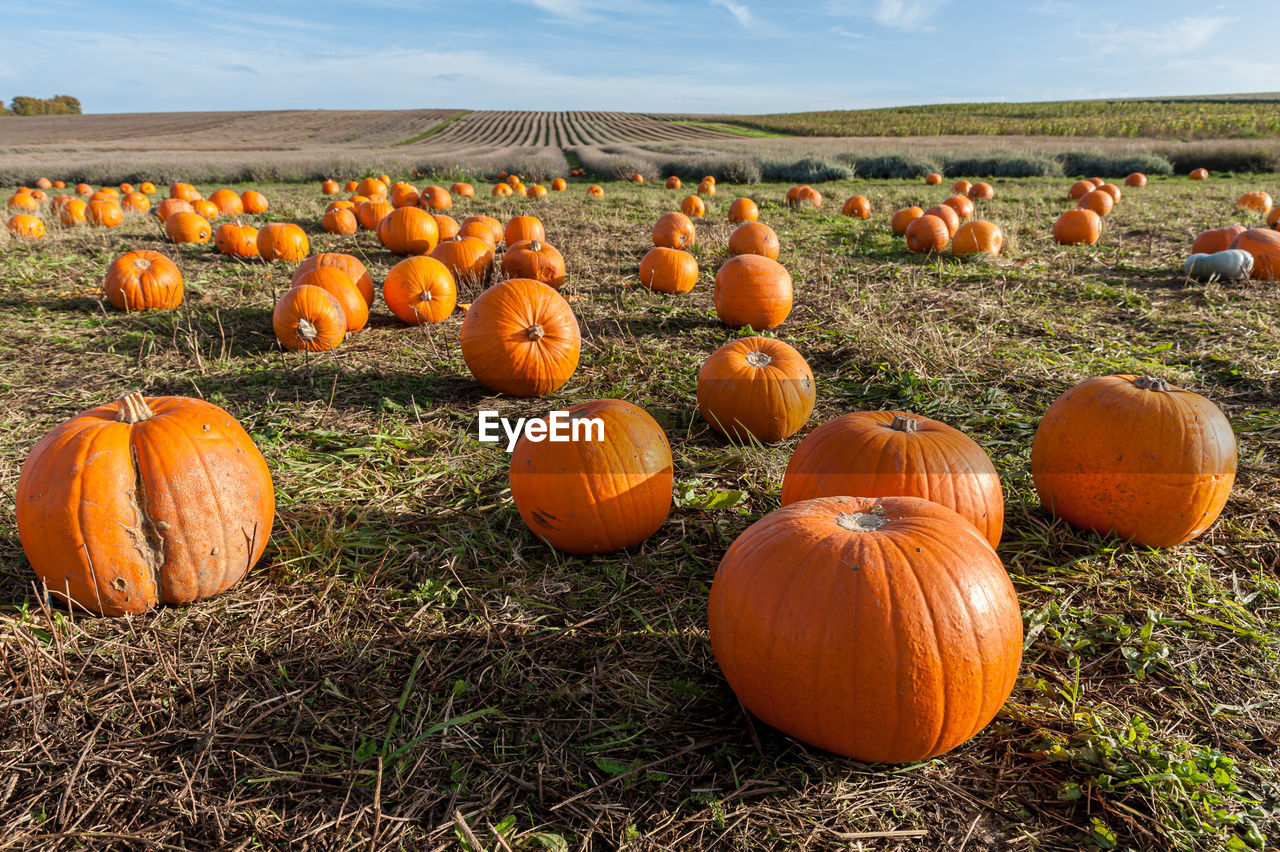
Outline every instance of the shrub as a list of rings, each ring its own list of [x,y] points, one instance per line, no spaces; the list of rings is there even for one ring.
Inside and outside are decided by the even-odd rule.
[[[815,157],[807,156],[795,161],[778,160],[762,162],[760,168],[763,179],[768,180],[787,181],[795,183],[808,183],[851,179],[854,173],[850,168]]]
[[[917,155],[886,155],[864,156],[850,153],[837,155],[838,159],[852,166],[855,174],[859,177],[871,179],[906,179],[924,176],[932,172],[940,170],[936,162],[929,158]]]
[[[1107,154],[1096,151],[1067,151],[1057,157],[1062,165],[1062,175],[1070,177],[1098,176],[1103,177],[1122,177],[1134,172],[1142,172],[1149,175],[1154,174],[1166,175],[1174,173],[1174,166],[1168,160],[1158,155],[1147,153],[1133,153]]]
[[[1160,152],[1172,163],[1173,171],[1180,174],[1188,173],[1193,169],[1201,167],[1220,172],[1271,172],[1280,171],[1280,147],[1259,145],[1247,146],[1225,142],[1207,142],[1167,148]]]
[[[56,95],[51,98],[43,99],[26,96],[15,96],[12,100],[11,109],[14,114],[23,116],[61,114],[81,114],[81,104],[77,98],[67,95]]]
[[[945,158],[942,173],[951,177],[998,177],[1002,178],[1047,177],[1062,175],[1062,166],[1057,160],[1045,155],[1008,152],[997,152],[986,156],[954,156]]]

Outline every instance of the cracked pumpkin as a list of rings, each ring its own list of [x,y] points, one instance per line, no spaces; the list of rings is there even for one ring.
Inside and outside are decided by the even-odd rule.
[[[145,612],[160,603],[185,604],[223,592],[238,582],[259,559],[267,544],[274,517],[274,491],[267,463],[243,428],[225,410],[200,400],[181,397],[146,398],[137,393],[85,412],[55,427],[34,447],[23,466],[16,493],[17,527],[27,558],[53,598],[103,616]]]

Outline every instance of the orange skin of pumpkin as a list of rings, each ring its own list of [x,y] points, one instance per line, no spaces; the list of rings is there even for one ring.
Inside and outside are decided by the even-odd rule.
[[[278,301],[273,312],[273,329],[282,346],[287,350],[328,351],[334,349],[345,339],[348,322],[340,302],[327,291],[319,287],[305,285],[292,287]]]
[[[1239,235],[1243,234],[1248,229],[1241,225],[1233,225],[1227,227],[1212,229],[1201,232],[1195,239],[1192,246],[1192,253],[1214,253],[1229,249]]]
[[[457,304],[457,287],[454,277],[446,265],[432,257],[415,256],[403,260],[390,270],[383,284],[383,298],[390,310],[402,321],[411,325],[441,322],[452,314]]]
[[[704,216],[706,211],[705,205],[700,197],[696,195],[692,195],[685,198],[681,203],[681,212],[686,216],[692,218],[700,218]]]
[[[944,423],[901,411],[866,411],[843,415],[822,424],[806,436],[792,455],[784,477],[781,500],[782,506],[817,497],[856,495],[868,497],[909,496],[933,501],[963,516],[994,549],[999,543],[1003,530],[1004,504],[999,477],[985,451],[968,436]]]
[[[1112,198],[1113,202],[1117,203],[1121,200],[1122,196],[1121,190],[1115,184],[1105,183],[1098,187],[1098,191],[1105,192]]]
[[[1131,187],[1139,188],[1147,186],[1147,177],[1144,173],[1135,172],[1127,176],[1125,180],[1125,185]]]
[[[79,224],[83,224],[86,220],[86,215],[87,205],[81,198],[71,198],[62,206],[58,213],[63,224],[69,226]]]
[[[394,210],[378,222],[376,230],[379,239],[386,248],[396,254],[403,255],[428,255],[434,250],[440,239],[439,228],[431,214],[419,208],[413,207],[403,207]]]
[[[1085,208],[1076,208],[1063,213],[1055,223],[1053,231],[1054,238],[1059,244],[1070,245],[1085,244],[1090,245],[1095,244],[1101,236],[1101,218],[1095,211]]]
[[[192,202],[201,198],[200,193],[190,184],[182,182],[175,182],[170,185],[170,198]]]
[[[474,186],[468,183],[459,182],[455,182],[451,187],[449,191],[451,195],[455,195],[466,198],[475,198],[475,192]]]
[[[133,423],[117,421],[118,410],[137,411],[129,400],[105,405],[83,413],[55,427],[35,446],[24,464],[16,493],[17,523],[23,546],[35,571],[55,598],[104,616],[144,612],[160,603],[185,604],[226,591],[243,577],[265,550],[274,518],[274,492],[267,464],[244,429],[225,411],[201,400],[162,396],[144,401],[153,416]]]
[[[1268,193],[1261,191],[1254,191],[1243,194],[1236,203],[1236,208],[1250,211],[1264,217],[1269,214],[1273,206],[1273,200]]]
[[[656,246],[680,249],[686,249],[691,247],[695,244],[696,234],[694,224],[688,216],[681,212],[671,212],[658,219],[652,230],[652,242]]]
[[[931,173],[925,176],[924,182],[928,185],[940,185],[942,181],[942,174],[934,172],[936,173]]]
[[[422,208],[437,211],[449,210],[452,206],[452,198],[449,192],[442,187],[431,185],[421,190],[419,203]]]
[[[358,182],[354,181],[347,181],[344,185],[343,191],[350,193],[356,193],[358,190]]]
[[[36,187],[42,189],[48,189],[53,188],[53,184],[47,177],[40,177],[36,182]]]
[[[502,256],[502,270],[509,278],[525,278],[537,280],[559,290],[565,279],[565,261],[560,251],[546,242],[522,240],[509,246]]]
[[[34,240],[41,239],[46,235],[46,229],[44,223],[38,218],[29,214],[17,214],[9,219],[7,226],[10,233],[17,238]]]
[[[87,209],[86,218],[93,225],[110,228],[119,226],[123,222],[124,216],[123,211],[119,204],[111,200],[99,200],[90,202]]]
[[[269,262],[280,260],[296,264],[302,261],[309,252],[309,240],[301,228],[295,224],[289,223],[274,222],[263,226],[259,231],[257,238],[257,247],[263,260]]]
[[[662,428],[647,412],[628,401],[609,399],[574,404],[567,409],[571,418],[599,418],[604,423],[604,441],[535,442],[521,436],[510,459],[509,480],[513,501],[529,529],[559,550],[575,554],[609,553],[639,544],[654,534],[667,519],[672,505],[673,465],[670,447]]]
[[[483,287],[488,281],[493,271],[494,253],[491,247],[481,238],[469,236],[461,236],[457,238],[442,241],[430,255],[444,265],[457,283]],[[484,236],[490,236],[486,230]]]
[[[344,209],[352,211],[354,216],[355,203],[347,199],[337,199],[327,204],[325,210],[326,213]]]
[[[144,194],[135,192],[124,196],[121,202],[122,209],[127,211],[144,213],[150,210],[151,206],[150,200]]]
[[[144,181],[139,186],[139,191],[148,195],[156,193],[157,190],[155,185],[148,181]]]
[[[492,238],[489,242],[491,248],[495,248],[498,244],[502,243],[505,237],[502,223],[491,217],[480,215],[472,215],[463,220],[459,233],[462,234],[462,228],[483,226],[489,230]],[[467,234],[474,236],[478,234]]]
[[[1068,200],[1078,200],[1096,189],[1095,185],[1091,182],[1087,180],[1080,180],[1072,184],[1068,192]]]
[[[7,209],[11,211],[37,211],[39,208],[39,204],[34,197],[27,193],[20,192],[15,194],[7,201]]]
[[[149,250],[130,251],[114,260],[108,269],[104,282],[105,293],[110,303],[119,309],[129,311],[176,308],[181,304],[184,292],[183,277],[178,267],[165,255]]]
[[[674,190],[682,188],[682,180],[677,176],[668,176],[665,182],[665,188]]]
[[[591,197],[595,197],[599,198],[604,197],[604,191],[602,187],[598,185],[592,185],[587,189],[586,194]]]
[[[474,377],[490,390],[516,397],[532,397],[552,393],[566,383],[576,369],[580,357],[581,335],[577,321],[567,301],[549,285],[528,279],[509,279],[483,291],[467,311],[461,328],[461,348],[464,360]]]
[[[239,216],[245,213],[244,203],[238,194],[228,189],[220,189],[211,194],[209,201],[215,205],[222,215],[229,217]]]
[[[367,305],[371,307],[375,299],[375,291],[373,279],[364,264],[357,258],[349,254],[339,253],[322,253],[306,257],[295,269],[292,276],[292,285],[297,285],[304,274],[313,269],[320,267],[333,267],[345,272],[362,296]]]
[[[800,202],[800,195],[803,190],[810,189],[809,185],[796,185],[788,189],[785,197],[788,205],[794,206]]]
[[[500,183],[494,185],[491,191],[491,195],[495,197],[510,197],[513,193],[511,187],[505,184]]]
[[[348,274],[341,269],[333,266],[316,266],[297,276],[294,286],[314,286],[326,291],[338,301],[341,306],[347,322],[346,331],[352,333],[360,331],[367,323],[369,315],[369,305]]]
[[[449,215],[441,213],[433,213],[431,215],[437,226],[440,242],[451,239],[459,235],[461,227],[459,223]]]
[[[1105,181],[1102,177],[1092,177],[1088,179],[1093,185],[1095,189],[1100,187],[1104,185]]]
[[[1254,265],[1250,275],[1252,279],[1269,281],[1280,280],[1280,231],[1259,228],[1248,230],[1236,237],[1230,247],[1248,252],[1254,259]]]
[[[958,180],[952,185],[951,190],[953,194],[967,195],[972,186],[970,182],[966,180]]]
[[[781,324],[789,314],[792,306],[792,280],[786,269],[776,261],[759,255],[746,254],[733,257],[722,265],[716,276],[713,299],[717,313],[722,322],[732,328],[740,328],[748,325],[757,330],[771,329]]]
[[[463,221],[455,237],[468,237],[477,239],[484,243],[492,254],[496,250],[497,244],[502,240],[500,225],[496,238],[493,231],[486,223],[469,220]]]
[[[329,233],[348,236],[355,234],[359,228],[359,224],[354,213],[349,209],[340,208],[327,211],[322,218],[322,228]]]
[[[943,220],[946,226],[949,240],[960,227],[961,221],[959,215],[954,208],[944,204],[940,204],[928,209],[925,214],[927,216],[934,216]],[[907,232],[910,233],[910,225]]]
[[[360,181],[354,190],[358,194],[371,198],[375,196],[385,197],[388,192],[388,185],[376,178],[370,177]]]
[[[728,216],[730,223],[737,224],[757,221],[759,217],[758,205],[750,198],[741,197],[734,200],[730,206]]]
[[[654,291],[671,294],[684,293],[693,289],[697,282],[699,271],[697,261],[690,253],[682,250],[659,246],[655,246],[642,259],[639,271],[639,280],[642,285]]]
[[[340,190],[340,185],[335,180],[327,180],[322,182],[321,189],[323,195],[336,195]]]
[[[720,668],[743,706],[768,724],[806,743],[868,763],[910,763],[944,753],[972,738],[993,719],[1012,691],[1020,666],[1023,631],[1017,596],[998,556],[973,528],[946,507],[914,497],[869,498],[840,496],[797,502],[769,514],[742,533],[723,557],[711,587],[708,620],[712,648]]]
[[[897,210],[891,217],[891,227],[892,231],[895,235],[904,236],[911,222],[925,214],[923,209],[917,206]]]
[[[252,226],[236,222],[234,223],[225,223],[217,228],[214,234],[214,242],[219,252],[225,255],[236,257],[258,257],[258,250],[256,241],[258,230]]]
[[[1198,394],[1165,384],[1164,389],[1143,388],[1144,379],[1127,374],[1092,378],[1067,391],[1050,406],[1039,427],[1032,448],[1031,471],[1040,500],[1050,512],[1074,526],[1104,534],[1111,533],[1150,547],[1170,547],[1199,536],[1217,519],[1230,494],[1237,466],[1236,442],[1229,422],[1217,406]]]
[[[546,187],[539,184],[535,184],[527,188],[526,196],[533,198],[544,198],[548,195]]]
[[[192,203],[193,212],[210,222],[220,216],[220,212],[217,206],[211,202],[203,200],[198,200]]]
[[[165,231],[170,240],[177,244],[201,244],[209,242],[212,235],[212,227],[206,219],[196,213],[178,212],[170,216],[165,222]]]
[[[1110,194],[1100,189],[1096,189],[1080,199],[1078,206],[1083,209],[1091,210],[1100,216],[1106,216],[1113,210],[1114,200]]]
[[[698,186],[696,191],[700,195],[715,196],[717,189],[716,184],[712,181],[703,180]]]
[[[953,256],[965,256],[979,254],[999,255],[1003,246],[1004,237],[1000,228],[991,222],[975,220],[966,223],[959,228],[953,237],[951,248]]]
[[[842,213],[846,216],[863,219],[869,218],[871,211],[871,206],[869,201],[865,196],[859,195],[854,195],[847,199],[842,206]]]
[[[994,198],[994,189],[989,183],[983,182],[977,182],[972,185],[966,193],[967,197],[974,200],[981,199],[988,200]]]
[[[966,195],[953,195],[946,199],[942,204],[952,207],[960,217],[961,221],[966,221],[973,217],[975,208],[973,203]]]
[[[376,196],[367,201],[361,202],[356,205],[356,215],[361,227],[365,230],[375,231],[382,220],[396,210],[384,197]]]
[[[503,239],[508,248],[524,240],[546,242],[545,230],[540,220],[532,216],[514,216],[506,224],[503,231]]]
[[[918,253],[930,253],[940,251],[946,246],[950,238],[949,228],[945,220],[937,216],[927,214],[912,221],[906,231],[905,237],[907,246],[910,251]]]
[[[75,191],[78,195],[85,196],[91,195],[93,191],[92,187],[89,185],[84,183],[76,184]]]
[[[733,439],[745,441],[753,438],[763,443],[774,443],[788,438],[806,423],[815,405],[815,383],[810,367],[800,353],[784,342],[773,338],[751,337],[737,339],[717,349],[702,365],[697,381],[697,400],[702,416],[716,431]]]
[[[1208,178],[1208,170],[1203,168],[1199,168],[1192,171],[1189,176],[1191,180],[1202,180]]]
[[[410,184],[401,182],[392,186],[389,191],[389,199],[395,208],[407,206],[418,206],[421,200],[421,195],[417,188]]]
[[[176,213],[180,212],[195,213],[194,208],[189,202],[179,199],[170,198],[163,201],[156,208],[156,214],[162,223],[165,223],[169,217]]]

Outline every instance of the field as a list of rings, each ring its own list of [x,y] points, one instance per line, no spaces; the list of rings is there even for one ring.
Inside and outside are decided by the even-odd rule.
[[[115,231],[51,228],[43,244],[20,244],[0,231],[0,665],[11,683],[0,719],[0,848],[585,850],[840,849],[1248,849],[1275,842],[1280,814],[1280,467],[1280,293],[1273,283],[1193,283],[1180,270],[1196,232],[1239,220],[1231,205],[1244,190],[1277,187],[1267,178],[1161,179],[1124,195],[1096,248],[1063,249],[1048,232],[1066,203],[1063,179],[1000,180],[978,211],[1008,234],[1006,256],[983,264],[909,254],[887,228],[890,210],[940,201],[948,193],[917,181],[828,182],[820,211],[784,207],[784,182],[751,186],[796,284],[796,309],[776,333],[803,352],[817,377],[818,407],[804,431],[776,447],[729,445],[698,416],[693,389],[701,361],[736,335],[718,322],[709,294],[731,230],[725,209],[741,190],[724,182],[697,234],[701,280],[688,296],[666,297],[635,286],[652,222],[686,193],[609,181],[604,200],[588,202],[581,179],[544,201],[457,198],[452,214],[536,212],[568,263],[565,290],[583,331],[583,360],[569,385],[550,398],[525,401],[492,395],[471,378],[458,352],[459,313],[437,326],[403,327],[379,302],[369,327],[327,355],[284,353],[275,345],[270,308],[289,283],[289,269],[171,245],[153,218],[137,216]],[[906,767],[869,766],[811,749],[746,717],[714,664],[706,629],[707,590],[726,546],[753,521],[777,507],[782,473],[799,437],[844,411],[908,409],[966,430],[990,453],[1003,479],[1007,514],[1000,554],[1018,592],[1027,637],[1020,681],[994,723],[952,754]],[[12,497],[22,462],[37,439],[64,418],[132,391],[204,397],[242,421],[268,460],[277,488],[278,517],[265,557],[240,585],[218,599],[118,620],[52,609],[39,592],[16,534]],[[1240,471],[1222,519],[1200,540],[1159,552],[1071,529],[1041,508],[1028,475],[1029,444],[1046,406],[1077,381],[1112,372],[1154,373],[1215,400],[1231,420],[1240,445]],[[662,422],[675,454],[677,506],[647,543],[610,557],[566,557],[535,539],[512,506],[503,449],[475,440],[478,409],[525,417],[598,397],[626,397]],[[141,246],[178,258],[189,288],[179,310],[128,315],[106,305],[99,285],[112,257]],[[316,251],[352,251],[381,279],[396,261],[369,232],[338,238],[317,228],[324,201],[315,184],[258,184],[273,203],[267,218],[300,222]],[[866,223],[839,216],[839,201],[856,190],[875,205]]]

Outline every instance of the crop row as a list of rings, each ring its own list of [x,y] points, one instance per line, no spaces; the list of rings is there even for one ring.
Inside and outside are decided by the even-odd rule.
[[[662,121],[640,114],[614,112],[476,111],[465,116],[430,138],[431,144],[452,145],[549,146],[556,147],[633,142],[685,141],[724,138],[724,134],[691,126]]]

